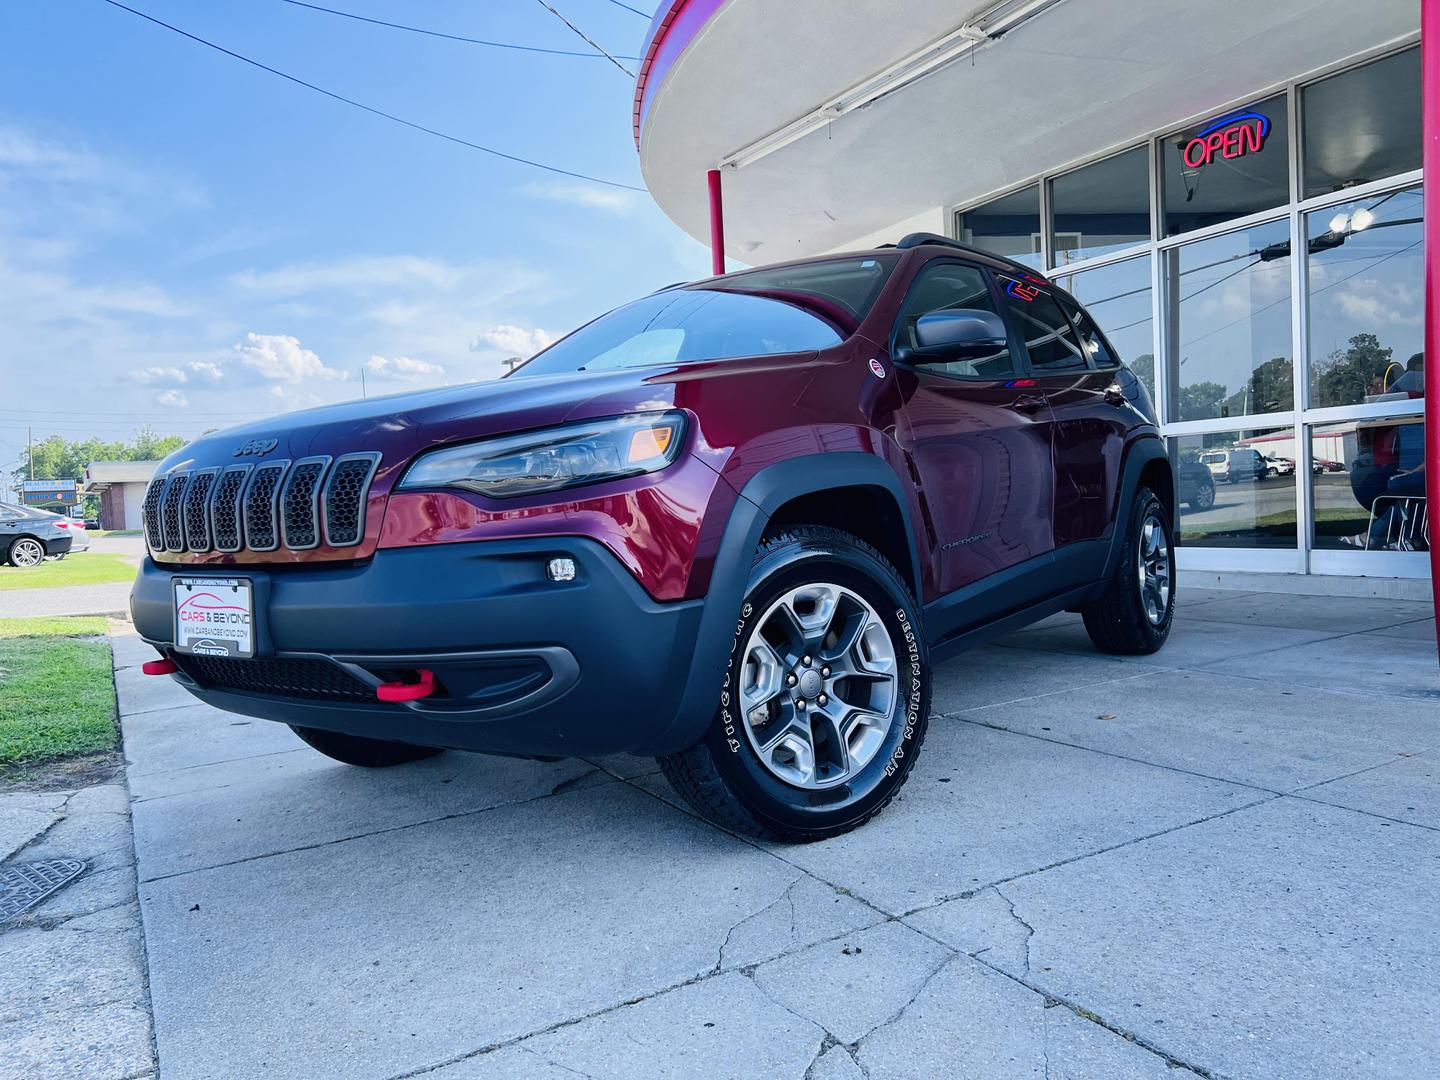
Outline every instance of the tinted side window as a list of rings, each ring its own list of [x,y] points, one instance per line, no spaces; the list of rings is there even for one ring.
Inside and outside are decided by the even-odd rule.
[[[978,268],[957,263],[933,262],[923,269],[912,284],[901,309],[895,335],[895,345],[916,346],[915,327],[920,317],[933,312],[958,309],[978,309],[999,314],[986,275]],[[1004,348],[991,355],[977,359],[957,360],[949,363],[925,365],[924,371],[948,376],[992,379],[1014,374],[1015,366],[1009,348]]]
[[[1033,369],[1040,374],[1071,370],[1082,370],[1088,366],[1082,349],[1067,318],[1048,289],[1033,282],[1001,274],[997,276],[1011,312],[1014,325],[1024,339]]]
[[[1121,361],[1107,346],[1094,321],[1085,310],[1067,299],[1061,298],[1061,305],[1079,334],[1081,344],[1093,364],[1102,368],[1119,366]]]

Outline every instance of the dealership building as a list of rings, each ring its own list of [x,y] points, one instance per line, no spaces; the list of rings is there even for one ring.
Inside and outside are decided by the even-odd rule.
[[[1268,4],[1166,0],[903,0],[665,0],[653,19],[636,88],[634,126],[644,177],[659,206],[689,234],[708,242],[723,224],[721,247],[733,266],[893,243],[909,232],[928,231],[1021,260],[1081,299],[1153,394],[1176,467],[1210,472],[1215,497],[1181,509],[1181,568],[1194,571],[1313,575],[1297,588],[1427,595],[1430,566],[1424,460],[1425,246],[1423,240],[1421,2],[1413,0],[1278,0]]]

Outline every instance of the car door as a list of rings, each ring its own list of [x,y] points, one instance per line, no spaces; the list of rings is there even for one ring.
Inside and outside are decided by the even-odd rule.
[[[1031,387],[1012,339],[1008,347],[978,359],[932,364],[896,362],[896,378],[900,399],[895,430],[917,484],[931,553],[931,572],[941,594],[955,591],[995,573],[1047,554],[1052,549],[1050,415],[1044,396]],[[926,263],[911,282],[892,333],[891,356],[902,346],[916,346],[915,325],[922,315],[950,310],[975,308],[999,314],[999,302],[989,271],[973,264],[942,257]]]
[[[1031,375],[1049,402],[1053,422],[1054,485],[1052,512],[1055,548],[1107,536],[1112,522],[1126,434],[1136,424],[1138,415],[1117,380],[1119,366],[1090,318],[1069,298],[1035,275],[997,273],[997,279],[1014,325],[1014,333],[1024,340]]]

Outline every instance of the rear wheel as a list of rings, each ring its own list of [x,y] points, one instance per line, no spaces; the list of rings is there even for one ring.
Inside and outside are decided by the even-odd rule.
[[[389,767],[434,757],[444,752],[442,748],[430,747],[398,742],[368,738],[314,728],[290,725],[291,729],[301,740],[328,757],[349,765],[371,768]]]
[[[7,554],[7,560],[10,564],[19,568],[32,568],[41,564],[45,557],[45,550],[42,542],[30,537],[20,537],[11,544]]]
[[[1175,586],[1171,516],[1166,506],[1147,487],[1137,489],[1128,514],[1121,558],[1103,597],[1083,610],[1084,623],[1094,645],[1102,651],[1117,654],[1142,655],[1154,653],[1165,644],[1173,622]]]
[[[772,840],[799,842],[818,840],[853,829],[880,811],[905,782],[923,740],[930,693],[930,670],[918,610],[901,576],[875,549],[846,533],[826,527],[797,526],[766,539],[756,554],[715,717],[702,741],[689,749],[659,760],[668,781],[697,811],[723,827]]]
[[[1203,512],[1213,508],[1215,501],[1215,488],[1213,482],[1207,479],[1205,483],[1197,485],[1194,495],[1189,501],[1190,507],[1194,510]]]

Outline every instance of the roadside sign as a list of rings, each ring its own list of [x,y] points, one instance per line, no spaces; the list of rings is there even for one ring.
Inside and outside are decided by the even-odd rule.
[[[29,506],[52,505],[73,506],[78,504],[80,499],[79,482],[73,479],[53,479],[49,480],[22,480],[22,502]]]

